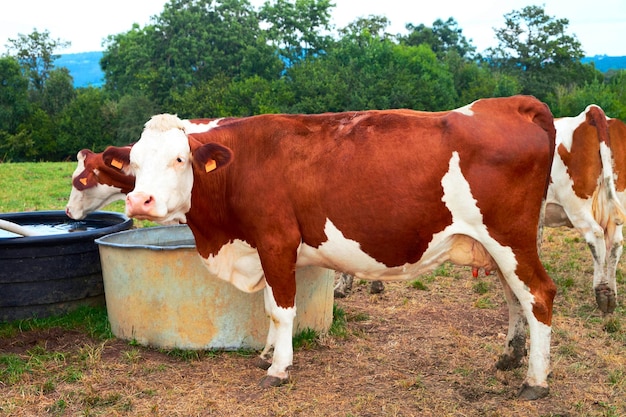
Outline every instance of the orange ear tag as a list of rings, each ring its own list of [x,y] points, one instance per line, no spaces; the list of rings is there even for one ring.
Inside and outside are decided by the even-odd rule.
[[[207,173],[212,171],[216,169],[217,167],[216,161],[212,159],[209,159],[205,165],[205,170]]]
[[[121,170],[123,166],[123,162],[116,159],[114,159],[111,161],[111,165],[116,168]]]
[[[85,177],[82,178],[81,179],[80,177],[79,182],[85,186],[87,185],[87,178]]]

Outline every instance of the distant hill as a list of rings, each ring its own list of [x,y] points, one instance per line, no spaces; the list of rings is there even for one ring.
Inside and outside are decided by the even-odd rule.
[[[104,83],[104,75],[100,67],[100,60],[103,54],[100,50],[93,52],[87,52],[62,55],[55,62],[55,67],[67,67],[74,80],[74,84],[75,88],[91,86],[94,87],[101,87]],[[593,62],[596,68],[602,72],[606,72],[612,69],[626,69],[626,56],[614,57],[603,55],[597,55],[592,57],[586,57],[582,59],[583,63]]]
[[[626,69],[626,56],[612,57],[605,55],[598,55],[591,57],[584,57],[581,61],[584,63],[594,62],[595,68],[602,72],[606,72],[612,70]]]
[[[99,50],[94,52],[89,52],[61,55],[54,63],[55,67],[67,67],[74,80],[74,88],[93,86],[91,87],[102,87],[104,83],[104,74],[101,69],[100,62],[103,53]]]

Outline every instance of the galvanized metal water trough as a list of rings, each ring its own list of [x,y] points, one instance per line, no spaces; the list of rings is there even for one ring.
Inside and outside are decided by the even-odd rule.
[[[264,346],[270,320],[264,313],[263,291],[250,294],[242,292],[230,284],[210,274],[197,253],[192,233],[186,225],[145,228],[111,234],[96,240],[99,245],[107,309],[112,331],[115,336],[127,340],[133,340],[142,345],[164,348],[233,350],[242,348],[259,349]],[[326,269],[308,266],[297,271],[297,316],[293,333],[309,328],[321,332],[327,331],[332,323],[333,291],[333,272]]]

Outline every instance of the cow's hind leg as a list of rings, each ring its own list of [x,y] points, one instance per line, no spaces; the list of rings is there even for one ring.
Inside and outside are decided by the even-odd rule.
[[[611,314],[615,309],[617,305],[617,292],[616,275],[617,265],[620,259],[623,249],[623,243],[622,224],[607,229],[605,237],[607,248],[606,273],[605,272],[606,281],[596,282],[594,274],[594,288],[597,305],[604,315]]]
[[[503,286],[505,297],[507,301],[509,313],[509,323],[504,352],[499,358],[495,365],[498,370],[510,370],[520,367],[522,359],[527,355],[526,344],[526,332],[525,327],[526,323],[521,305],[508,284],[498,270],[498,276]]]
[[[269,327],[264,348],[258,357],[257,356],[254,363],[256,367],[266,370],[271,366],[275,343],[276,343],[276,338],[277,330],[275,321],[270,319],[269,322]],[[265,311],[268,317],[271,317],[271,312],[272,306],[271,295],[267,293],[270,289],[266,287],[264,290],[264,299]]]

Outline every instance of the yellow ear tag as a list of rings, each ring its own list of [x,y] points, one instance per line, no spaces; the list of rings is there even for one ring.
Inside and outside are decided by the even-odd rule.
[[[205,165],[205,170],[207,173],[212,171],[216,169],[217,167],[216,161],[212,159],[209,159]]]
[[[122,169],[123,166],[123,162],[116,159],[114,159],[111,161],[111,165],[114,167],[118,169]]]
[[[87,185],[87,178],[83,177],[84,178],[80,178],[79,181],[79,182],[85,186]]]

